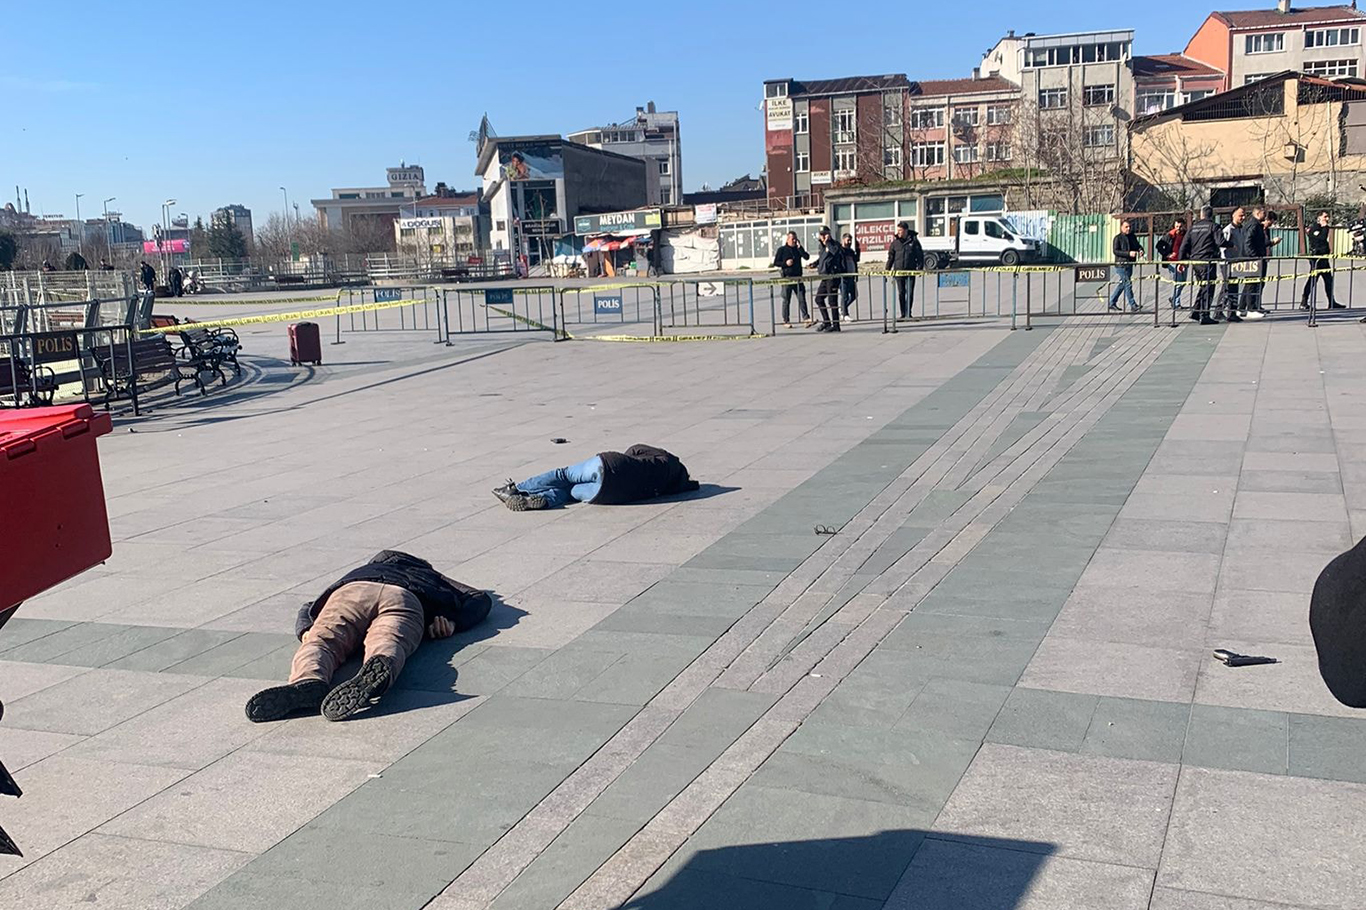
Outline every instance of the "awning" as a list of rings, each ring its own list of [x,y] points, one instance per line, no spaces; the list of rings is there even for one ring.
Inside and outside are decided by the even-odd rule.
[[[600,236],[590,239],[585,243],[583,248],[584,252],[595,251],[615,251],[632,247],[639,242],[648,239],[639,237]]]

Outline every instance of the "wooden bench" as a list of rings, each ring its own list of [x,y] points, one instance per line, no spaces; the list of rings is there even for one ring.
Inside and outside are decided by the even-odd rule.
[[[0,357],[0,406],[14,406],[16,395],[20,397],[18,407],[39,406],[50,406],[58,388],[55,373],[51,368],[40,365],[32,367],[24,360],[18,357]]]
[[[134,384],[147,377],[166,375],[173,378],[175,393],[179,396],[181,383],[193,379],[203,395],[207,392],[199,370],[179,357],[167,337],[161,334],[152,336],[136,339],[131,342],[131,359],[127,347],[117,344],[113,346],[112,355],[108,348],[94,348],[92,352],[100,369],[106,393],[106,403],[116,398],[131,396]]]
[[[218,366],[226,362],[232,366],[236,375],[241,376],[241,368],[236,356],[241,347],[239,338],[234,330],[230,328],[200,329],[194,328],[182,328],[178,333],[184,348],[191,352],[190,357],[198,357],[206,361],[213,360]]]

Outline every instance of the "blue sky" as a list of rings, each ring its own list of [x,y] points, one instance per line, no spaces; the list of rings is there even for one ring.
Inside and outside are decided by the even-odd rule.
[[[1134,27],[1139,54],[1179,51],[1209,10],[1196,4],[1155,0],[1127,7],[1075,0],[1037,4],[1014,2],[716,2],[588,6],[578,3],[473,4],[411,0],[387,5],[353,0],[148,4],[79,0],[61,6],[18,0],[5,6],[5,52],[0,57],[0,203],[12,199],[15,184],[28,188],[32,210],[74,216],[74,193],[83,193],[81,215],[98,214],[102,198],[136,224],[159,221],[161,201],[172,197],[191,218],[233,201],[252,207],[258,221],[283,206],[281,184],[308,215],[307,199],[328,195],[332,186],[383,184],[384,168],[403,160],[424,165],[429,189],[438,181],[473,188],[474,146],[466,139],[486,110],[499,134],[562,133],[631,116],[647,100],[681,112],[686,190],[762,169],[761,82],[767,78],[813,78],[896,72],[915,78],[963,78],[1005,30],[1048,32]]]

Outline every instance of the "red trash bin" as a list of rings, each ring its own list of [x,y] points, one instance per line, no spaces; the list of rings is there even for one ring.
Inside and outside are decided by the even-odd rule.
[[[0,625],[17,604],[109,558],[112,548],[95,438],[113,430],[110,415],[95,412],[88,404],[30,409],[0,413]]]

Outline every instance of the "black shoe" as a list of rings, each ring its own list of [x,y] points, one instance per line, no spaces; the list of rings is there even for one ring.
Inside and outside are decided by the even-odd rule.
[[[1302,310],[1308,310],[1311,308],[1307,302],[1303,302],[1299,305]]]
[[[831,332],[841,332],[841,327],[840,323],[836,322],[829,325],[827,330]]]
[[[506,507],[511,511],[517,512],[541,510],[548,508],[548,504],[544,496],[537,494],[528,494],[519,492],[502,500]]]
[[[1346,309],[1348,306],[1335,302],[1331,302],[1329,305],[1329,309]]]
[[[1108,305],[1108,310],[1113,311],[1119,311],[1120,307],[1116,304],[1112,303]]]
[[[252,696],[246,704],[246,716],[251,722],[258,723],[280,720],[294,714],[317,713],[327,693],[328,684],[318,679],[307,679],[291,684],[265,689]]]
[[[1230,323],[1239,323],[1244,320],[1235,313],[1230,312],[1227,317],[1227,321]]]
[[[830,327],[828,323],[823,322],[817,325],[816,324],[814,331],[817,332],[826,332],[830,330]]]
[[[1193,321],[1199,321],[1203,318],[1209,318],[1201,313],[1193,311],[1189,314],[1188,318]]]
[[[506,503],[510,497],[521,495],[514,481],[509,480],[505,483],[491,491],[502,502]]]
[[[354,677],[332,689],[321,702],[321,714],[330,721],[341,721],[369,706],[389,689],[393,678],[392,665],[388,657],[377,656],[369,658]]]
[[[1199,324],[1203,326],[1213,325],[1217,325],[1218,321],[1214,319],[1207,317],[1199,317]]]

